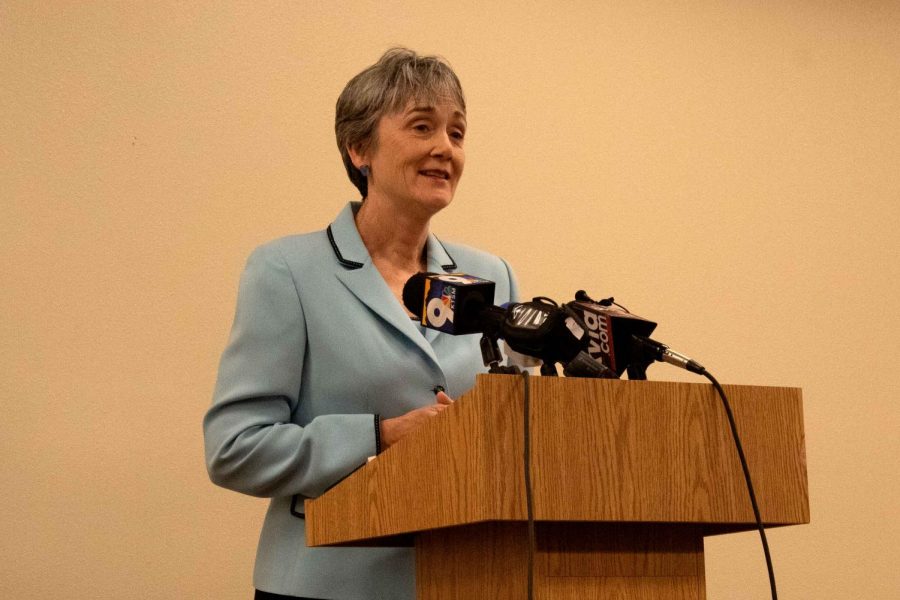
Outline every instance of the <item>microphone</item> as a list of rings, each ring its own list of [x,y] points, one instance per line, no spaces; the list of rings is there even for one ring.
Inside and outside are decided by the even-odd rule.
[[[631,339],[636,335],[646,338],[656,327],[656,323],[630,313],[610,308],[613,300],[594,301],[582,291],[576,293],[576,300],[565,305],[581,318],[585,324],[589,340],[587,352],[591,357],[604,365],[619,377],[631,366],[628,378],[640,378],[641,373],[639,367],[640,357],[635,355],[636,342]]]
[[[652,339],[635,335],[633,338],[636,343],[645,347],[654,359],[660,362],[665,362],[697,374],[702,375],[706,375],[706,369],[698,362],[680,353],[670,349],[668,346]]]
[[[500,354],[496,342],[501,338],[517,353],[537,358],[543,361],[542,373],[555,374],[555,362],[562,362],[567,374],[586,377],[614,377],[613,373],[585,352],[588,342],[585,325],[572,310],[558,305],[548,298],[538,297],[529,302],[508,304],[501,307],[493,305],[495,282],[461,273],[446,274],[416,273],[405,283],[403,293],[403,301],[408,310],[419,318],[424,326],[455,335],[483,333],[482,351],[485,364],[493,367],[499,364]]]
[[[407,309],[418,318],[423,326],[454,335],[462,335],[474,333],[483,333],[482,313],[494,303],[495,282],[462,273],[443,274],[424,272],[415,274],[407,280],[403,290],[403,302]]]
[[[500,334],[510,347],[520,353],[539,358],[543,361],[545,367],[541,371],[548,375],[556,362],[562,363],[569,370],[569,374],[580,376],[601,376],[605,369],[585,353],[588,341],[585,324],[570,310],[545,297],[536,297],[530,302],[513,304],[508,307],[506,317],[501,325]]]

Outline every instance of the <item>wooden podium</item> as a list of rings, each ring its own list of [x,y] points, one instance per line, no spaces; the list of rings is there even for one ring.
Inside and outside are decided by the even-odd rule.
[[[703,536],[756,528],[741,468],[721,403],[710,384],[534,377],[530,378],[531,475],[536,536],[534,563],[534,596],[537,600],[634,599],[705,599]],[[306,502],[308,545],[416,545],[417,594],[419,599],[522,599],[526,597],[528,544],[524,464],[524,381],[519,375],[482,375],[472,392],[320,497]],[[809,515],[801,395],[800,389],[724,385],[731,403],[753,480],[762,517],[767,527],[809,523]]]

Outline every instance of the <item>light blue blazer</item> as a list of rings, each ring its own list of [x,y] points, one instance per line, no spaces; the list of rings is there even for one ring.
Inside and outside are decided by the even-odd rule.
[[[375,452],[374,413],[388,419],[434,402],[434,388],[441,385],[454,399],[473,387],[476,373],[484,372],[477,335],[453,336],[424,329],[407,315],[371,261],[353,220],[359,203],[349,203],[326,230],[279,239],[254,250],[242,275],[232,333],[221,359],[213,403],[204,420],[206,460],[210,478],[218,485],[251,495],[271,498],[259,543],[254,574],[254,587],[272,593],[339,600],[410,599],[415,597],[414,552],[411,548],[308,548],[305,543],[305,521],[291,513],[292,496],[299,495],[297,509],[302,510],[302,499],[316,497],[366,462]],[[496,304],[518,299],[511,269],[502,259],[464,246],[442,242],[431,234],[426,242],[429,272],[463,272],[496,281]]]

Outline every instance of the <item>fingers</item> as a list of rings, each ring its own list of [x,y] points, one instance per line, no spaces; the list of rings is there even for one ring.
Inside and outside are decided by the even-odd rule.
[[[449,397],[444,391],[440,391],[434,396],[438,404],[444,406],[453,404],[454,400]]]
[[[420,425],[441,412],[453,404],[454,400],[442,391],[435,395],[436,403],[412,410],[398,417],[381,420],[381,439],[383,448],[389,447]]]

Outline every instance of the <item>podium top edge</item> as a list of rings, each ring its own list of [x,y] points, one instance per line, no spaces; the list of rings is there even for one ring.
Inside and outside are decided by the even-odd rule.
[[[574,377],[556,377],[529,374],[531,382],[556,381],[589,382],[602,383],[603,385],[640,386],[644,385],[655,386],[694,387],[711,385],[710,381],[700,378],[694,382],[690,382],[671,380],[638,380],[616,379],[601,379]],[[798,386],[786,386],[734,383],[721,383],[724,388],[783,390],[791,392],[802,392],[802,388]],[[482,373],[476,375],[476,381],[494,378],[521,378],[518,375]]]

